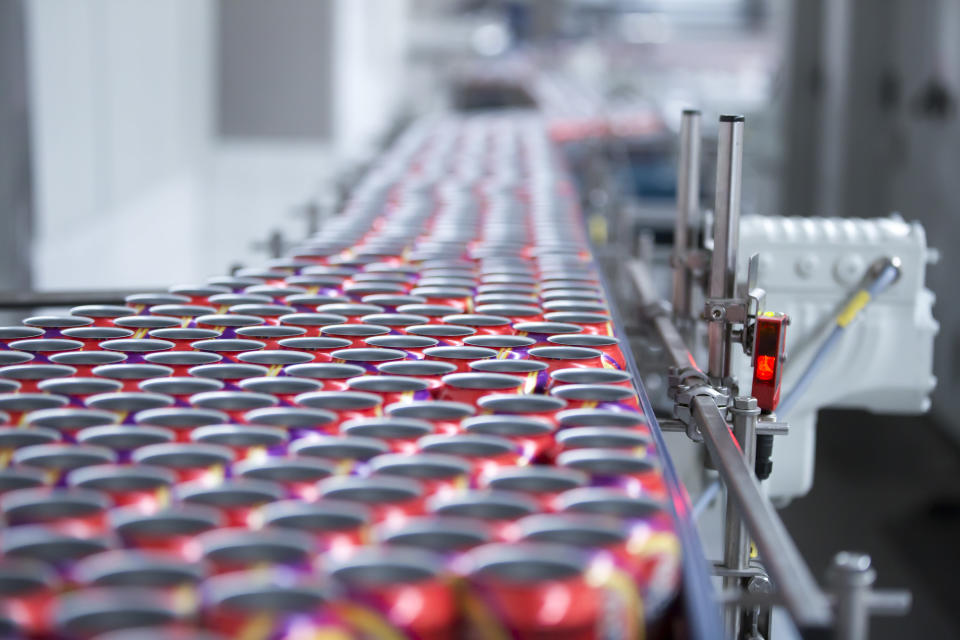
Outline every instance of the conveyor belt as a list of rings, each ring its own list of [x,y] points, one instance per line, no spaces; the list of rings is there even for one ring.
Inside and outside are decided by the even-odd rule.
[[[172,637],[303,638],[565,638],[702,637],[710,622],[706,575],[679,485],[615,320],[584,235],[574,187],[540,119],[528,114],[423,119],[400,137],[360,182],[340,214],[282,260],[164,293],[128,296],[126,306],[76,306],[69,315],[29,318],[22,327],[0,328],[1,506],[0,623],[29,638],[145,638],[131,627],[164,628]],[[175,635],[201,629],[211,635]]]

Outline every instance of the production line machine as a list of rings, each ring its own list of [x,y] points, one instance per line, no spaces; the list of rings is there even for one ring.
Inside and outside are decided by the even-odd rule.
[[[928,340],[936,330],[922,280],[926,249],[921,230],[894,219],[869,223],[739,220],[743,118],[723,115],[719,131],[716,205],[703,247],[690,229],[698,209],[699,115],[686,112],[682,131],[672,306],[662,304],[647,263],[622,264],[636,287],[641,322],[659,335],[670,363],[671,415],[658,420],[639,376],[612,292],[591,251],[579,190],[549,121],[535,110],[429,116],[410,125],[366,171],[337,212],[281,259],[165,292],[129,294],[122,304],[81,306],[0,329],[0,436],[4,465],[0,473],[0,623],[8,637],[121,640],[144,638],[413,638],[717,639],[770,637],[770,608],[782,605],[803,632],[853,640],[867,637],[869,615],[903,612],[910,595],[874,590],[869,557],[838,553],[824,588],[813,576],[777,515],[770,497],[801,495],[809,485],[815,405],[798,394],[834,349],[853,349],[832,331],[822,354],[815,330],[824,311],[839,306],[836,327],[844,331],[873,298],[894,301],[921,326],[904,380],[879,380],[843,397],[867,403],[888,383],[920,410],[931,386]],[[679,429],[704,447],[726,493],[722,562],[705,558],[690,501],[662,436]],[[832,269],[838,286],[820,296],[819,312],[792,300],[779,266],[787,257],[798,278],[821,285],[820,268]],[[809,248],[832,223],[839,267]],[[793,334],[809,336],[808,355],[786,360]],[[744,250],[758,244],[774,252],[750,257]],[[871,241],[871,250],[850,251],[857,240]],[[775,412],[789,401],[789,426]],[[591,138],[617,133],[591,125]]]

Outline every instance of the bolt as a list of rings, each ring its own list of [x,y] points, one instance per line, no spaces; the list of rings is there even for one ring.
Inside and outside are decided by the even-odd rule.
[[[734,409],[746,411],[750,411],[757,410],[757,402],[756,398],[748,396],[739,396],[734,399]]]
[[[876,573],[871,567],[871,559],[869,555],[863,553],[843,551],[836,554],[832,560],[828,573],[831,581],[838,585],[863,586],[872,584],[876,577]]]
[[[714,320],[720,320],[723,316],[723,309],[718,306],[714,306],[711,311],[711,315]]]

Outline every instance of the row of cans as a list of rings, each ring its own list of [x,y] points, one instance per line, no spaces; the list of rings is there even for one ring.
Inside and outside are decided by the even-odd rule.
[[[0,330],[0,623],[21,637],[118,640],[142,638],[491,638],[666,638],[674,627],[681,558],[659,456],[623,353],[584,233],[574,185],[538,117],[517,113],[428,119],[417,122],[377,161],[335,217],[283,258],[200,283],[129,296],[123,305],[85,305],[62,315],[37,316]]]

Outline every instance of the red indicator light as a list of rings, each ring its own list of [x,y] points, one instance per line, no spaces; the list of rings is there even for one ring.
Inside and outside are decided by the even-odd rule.
[[[776,356],[758,355],[756,367],[756,378],[763,381],[772,380],[775,372]]]

